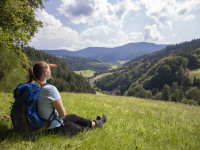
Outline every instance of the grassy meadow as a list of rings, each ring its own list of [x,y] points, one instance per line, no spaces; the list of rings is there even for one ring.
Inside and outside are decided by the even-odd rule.
[[[93,77],[95,72],[96,71],[90,70],[83,70],[79,71],[74,71],[75,73],[80,75],[81,74],[84,76],[82,77],[88,78]]]
[[[122,65],[129,61],[130,60],[126,60],[122,61],[118,61],[119,64]]]
[[[198,70],[190,71],[189,75],[191,79],[194,79],[194,75],[197,79],[200,79],[200,69],[196,69]]]
[[[11,122],[9,117],[11,102],[13,101],[12,94],[0,92],[0,136],[1,134],[0,143],[0,149],[25,150],[30,149],[45,150],[68,149],[76,150],[78,149],[83,150],[87,149],[104,150],[161,150],[195,150],[200,149],[200,106],[193,106],[170,102],[147,100],[136,98],[116,96],[68,93],[61,93],[64,105],[67,111],[67,114],[75,114],[93,120],[99,115],[107,114],[108,118],[104,129],[97,128],[93,130],[79,134],[73,137],[67,136],[48,134],[43,134],[39,135],[33,139],[24,138],[14,134],[11,128]]]

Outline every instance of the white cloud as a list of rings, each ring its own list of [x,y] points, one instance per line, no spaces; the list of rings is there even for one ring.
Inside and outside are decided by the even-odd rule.
[[[193,10],[198,9],[200,8],[200,1],[198,0],[187,0],[181,3],[177,3],[180,4],[179,11],[180,13],[182,10],[183,15],[184,13],[188,13]]]
[[[149,1],[145,0],[141,0],[141,3],[145,6],[146,10],[146,14],[157,22],[155,23],[158,24],[160,28],[167,28],[171,29],[173,28],[172,26],[173,22],[178,20],[179,19],[184,19],[186,15],[187,16],[191,14],[188,14],[193,10],[199,8],[200,8],[200,1],[196,0],[183,1],[171,0],[164,0],[166,1],[160,0],[153,0]]]
[[[134,3],[130,0],[125,0],[120,2],[119,2],[114,5],[113,6],[113,10],[114,14],[118,19],[119,20],[123,20],[123,18],[127,15],[129,11],[139,11],[141,9],[138,3]]]
[[[55,27],[53,26],[61,27],[62,25],[61,21],[56,19],[55,18],[54,16],[49,14],[44,10],[39,10],[36,12],[36,16],[38,20],[42,21],[44,26],[47,26],[52,27],[50,26]]]
[[[50,49],[56,49],[62,47],[64,47],[67,43],[69,47],[72,47],[76,42],[77,44],[78,36],[78,32],[66,26],[62,26],[64,25],[57,19],[52,15],[49,14],[45,11],[38,10],[37,14],[39,21],[40,19],[43,23],[43,26],[35,36],[30,44],[31,45],[35,45],[36,49],[38,46],[40,49],[44,49],[48,47]]]
[[[177,9],[176,4],[177,3],[173,0],[164,0],[166,1],[160,0],[153,0],[149,1],[141,0],[142,4],[144,4],[144,5],[146,9],[146,13],[149,17],[153,18],[160,27],[163,27],[171,29],[172,27],[171,19],[172,15],[174,20],[175,19],[177,18],[176,13],[175,13]]]
[[[143,36],[142,32],[133,32],[131,33],[130,34],[130,40],[133,41],[140,41],[141,37],[143,37]]]
[[[69,0],[71,1],[65,0],[61,0],[62,2],[63,3],[59,6],[58,10],[60,13],[61,14],[65,15],[66,17],[70,19],[71,23],[77,24],[84,23],[91,23],[95,21],[106,19],[109,13],[110,12],[108,12],[111,6],[111,4],[106,1],[108,0],[100,0],[102,1],[96,0]]]
[[[97,46],[103,47],[101,46],[108,47],[112,47],[117,45],[118,46],[122,44],[127,44],[125,43],[130,42],[128,36],[122,30],[121,31],[119,26],[119,28],[112,26],[114,27],[105,26],[103,23],[102,25],[90,28],[87,29],[82,32],[81,31],[80,38],[82,41],[87,40],[87,42],[83,42],[88,44],[84,46],[86,47]],[[96,42],[93,42],[94,41]]]
[[[194,20],[195,18],[195,16],[193,15],[189,15],[187,16],[182,20],[187,21]]]
[[[139,3],[135,2],[133,2],[130,0],[125,0],[121,2],[117,2],[116,4],[112,4],[110,3],[106,0],[72,0],[68,1],[64,0],[61,0],[62,2],[58,9],[59,13],[65,15],[69,20],[70,18],[71,23],[76,24],[87,23],[91,24],[98,21],[104,21],[106,22],[115,24],[116,22],[118,23],[123,20],[126,15],[131,11],[136,11],[140,10],[140,8]]]
[[[130,42],[128,36],[122,31],[120,27],[116,26],[107,26],[103,24],[101,25],[88,28],[79,33],[76,31],[67,26],[65,26],[61,23],[59,19],[57,19],[52,15],[48,14],[47,12],[43,10],[43,11],[37,11],[38,19],[43,22],[43,26],[35,36],[30,44],[30,46],[34,45],[35,48],[42,49],[62,49],[64,48],[70,50],[79,50],[83,48],[89,47],[100,46],[110,47],[117,46]]]
[[[145,32],[144,33],[144,40],[147,41],[151,42],[160,41],[164,38],[163,37],[158,30],[157,25],[155,24],[151,26],[150,25],[146,25],[144,28]]]
[[[94,36],[99,36],[101,34],[106,36],[110,33],[113,32],[112,28],[109,27],[104,25],[103,23],[102,25],[91,28],[89,28],[85,30],[81,33],[81,36],[94,38]]]
[[[111,4],[109,0],[61,0],[61,4],[58,8],[59,14],[57,11],[56,18],[45,11],[38,10],[37,18],[43,22],[43,26],[35,36],[30,44],[39,49],[55,49],[64,48],[70,50],[79,50],[83,48],[96,46],[113,47],[122,45],[131,42],[139,42],[144,40],[148,42],[169,42],[173,42],[184,36],[180,30],[184,30],[187,23],[193,19],[195,23],[197,19],[196,13],[198,13],[200,6],[200,0],[188,0],[190,1],[182,0],[140,0],[136,1],[132,0],[119,0]],[[191,31],[195,30],[195,36],[199,31],[196,24]],[[66,17],[68,20],[59,20],[58,18],[62,19]],[[173,36],[175,33],[176,37]],[[68,22],[66,26],[66,21]]]

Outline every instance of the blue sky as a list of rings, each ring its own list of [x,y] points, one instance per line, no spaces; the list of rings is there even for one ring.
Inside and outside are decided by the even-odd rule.
[[[89,47],[114,47],[133,42],[148,42],[160,44],[173,44],[200,38],[200,0],[50,0],[44,3],[45,9],[36,11],[37,19],[43,21],[43,28],[40,28],[38,32],[29,44],[37,49],[50,49],[48,50],[57,49],[78,50]]]

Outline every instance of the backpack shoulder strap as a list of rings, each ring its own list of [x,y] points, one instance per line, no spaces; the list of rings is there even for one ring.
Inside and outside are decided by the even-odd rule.
[[[55,113],[55,108],[54,108],[51,114],[47,120],[45,119],[41,119],[45,121],[43,122],[46,122],[47,126],[47,129],[55,119],[57,121],[62,125],[63,124],[60,120],[56,119],[57,117]]]

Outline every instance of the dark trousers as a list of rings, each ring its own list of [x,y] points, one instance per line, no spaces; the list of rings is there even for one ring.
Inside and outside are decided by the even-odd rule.
[[[51,129],[48,131],[53,131],[54,133],[58,133],[74,135],[80,132],[83,132],[84,130],[88,130],[92,128],[92,121],[85,119],[74,114],[70,115],[66,115],[66,116],[63,120],[63,125],[62,125],[59,127]]]

